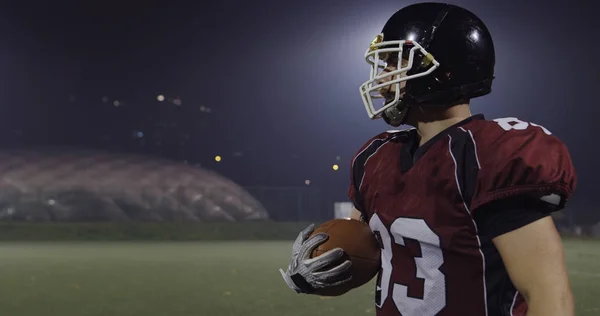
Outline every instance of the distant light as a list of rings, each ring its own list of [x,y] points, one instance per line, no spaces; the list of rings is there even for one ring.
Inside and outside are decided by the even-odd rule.
[[[206,107],[204,106],[200,106],[199,109],[201,112],[205,112],[206,111]]]
[[[219,155],[215,156],[215,160],[216,162],[220,162],[222,158],[220,157],[222,156],[217,156]]]
[[[142,138],[144,137],[144,133],[142,131],[138,131],[136,134],[137,139],[138,138]]]
[[[120,102],[121,101],[115,100],[113,103],[113,104],[115,107],[119,107],[121,105]]]
[[[102,98],[102,102],[105,103],[106,103],[110,100],[109,99],[107,96],[103,96]]]
[[[178,106],[181,106],[182,102],[181,99],[177,98],[173,100],[173,103]]]
[[[339,161],[341,160],[341,156],[336,156],[336,160]]]
[[[310,183],[310,180],[305,180],[305,184],[308,185],[310,185],[311,181]]]
[[[470,38],[475,42],[477,42],[479,39],[479,32],[478,34],[477,30],[475,30],[470,34]]]
[[[158,95],[157,98],[158,101],[161,102],[165,100],[165,99],[164,95]]]
[[[49,205],[53,205],[57,202],[53,199],[50,199],[47,201]]]
[[[207,108],[205,109],[206,113],[211,113],[211,108]]]
[[[407,39],[410,41],[414,41],[416,37],[417,36],[413,33],[409,34]]]
[[[334,164],[332,168],[333,168],[334,171],[336,171],[340,168],[339,167],[337,164]]]

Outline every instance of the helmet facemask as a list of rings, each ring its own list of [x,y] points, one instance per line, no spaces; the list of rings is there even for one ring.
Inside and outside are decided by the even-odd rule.
[[[402,83],[410,80],[428,75],[438,68],[439,64],[432,55],[427,52],[419,43],[409,40],[383,41],[383,34],[379,34],[373,41],[365,54],[365,58],[370,67],[370,79],[360,86],[361,96],[370,119],[385,118],[387,123],[393,126],[399,126],[405,118],[409,105],[404,99],[401,90]],[[383,99],[382,106],[376,108],[374,99]],[[388,70],[388,62],[393,62],[395,67]],[[382,95],[381,90],[391,91],[390,95]],[[398,58],[390,58],[390,56],[398,56]]]

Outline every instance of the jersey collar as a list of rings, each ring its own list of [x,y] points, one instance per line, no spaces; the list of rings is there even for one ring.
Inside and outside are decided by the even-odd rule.
[[[401,148],[400,158],[401,168],[403,173],[408,171],[428,150],[432,145],[458,128],[471,122],[477,120],[485,120],[484,114],[476,114],[450,126],[435,136],[419,147],[419,136],[416,129],[413,129],[408,132],[409,134]]]

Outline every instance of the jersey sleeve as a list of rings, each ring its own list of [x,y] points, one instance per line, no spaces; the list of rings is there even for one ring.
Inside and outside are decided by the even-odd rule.
[[[350,200],[353,204],[354,208],[360,211],[362,219],[365,221],[369,218],[368,217],[360,191],[361,182],[364,175],[364,163],[362,158],[363,154],[367,149],[369,144],[373,140],[371,140],[362,146],[358,152],[351,161],[350,174],[350,183],[348,189],[348,196]]]
[[[354,181],[353,172],[351,171],[350,179],[350,183],[348,189],[348,196],[354,207],[356,209],[360,211],[362,219],[365,220],[366,218],[366,213],[361,200],[360,202],[360,194],[357,190],[358,186]]]
[[[369,217],[361,192],[361,186],[364,176],[366,161],[375,154],[378,148],[394,137],[397,132],[395,131],[391,131],[382,133],[372,138],[361,147],[351,161],[351,165],[350,182],[348,190],[348,196],[355,208],[361,212],[363,220],[367,221]]]
[[[480,137],[478,143],[482,143],[480,154],[484,151],[488,152],[480,163],[480,175],[471,208],[476,209],[485,204],[499,200],[521,196],[533,197],[548,203],[550,212],[563,209],[576,186],[576,173],[566,145],[541,126],[519,121],[519,124],[528,124],[528,128],[516,129],[507,129],[493,122],[489,129],[493,129],[488,133],[484,133],[487,137]]]
[[[482,206],[474,214],[474,220],[477,224],[478,234],[486,240],[491,240],[496,237],[515,230],[534,222],[551,214],[552,210],[549,204],[541,200],[525,195],[493,201]]]

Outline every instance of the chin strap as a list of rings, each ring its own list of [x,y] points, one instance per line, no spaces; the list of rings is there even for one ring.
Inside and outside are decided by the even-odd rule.
[[[392,126],[397,127],[403,124],[409,109],[409,106],[404,102],[400,99],[399,103],[386,109],[383,114],[382,117],[387,124]]]

